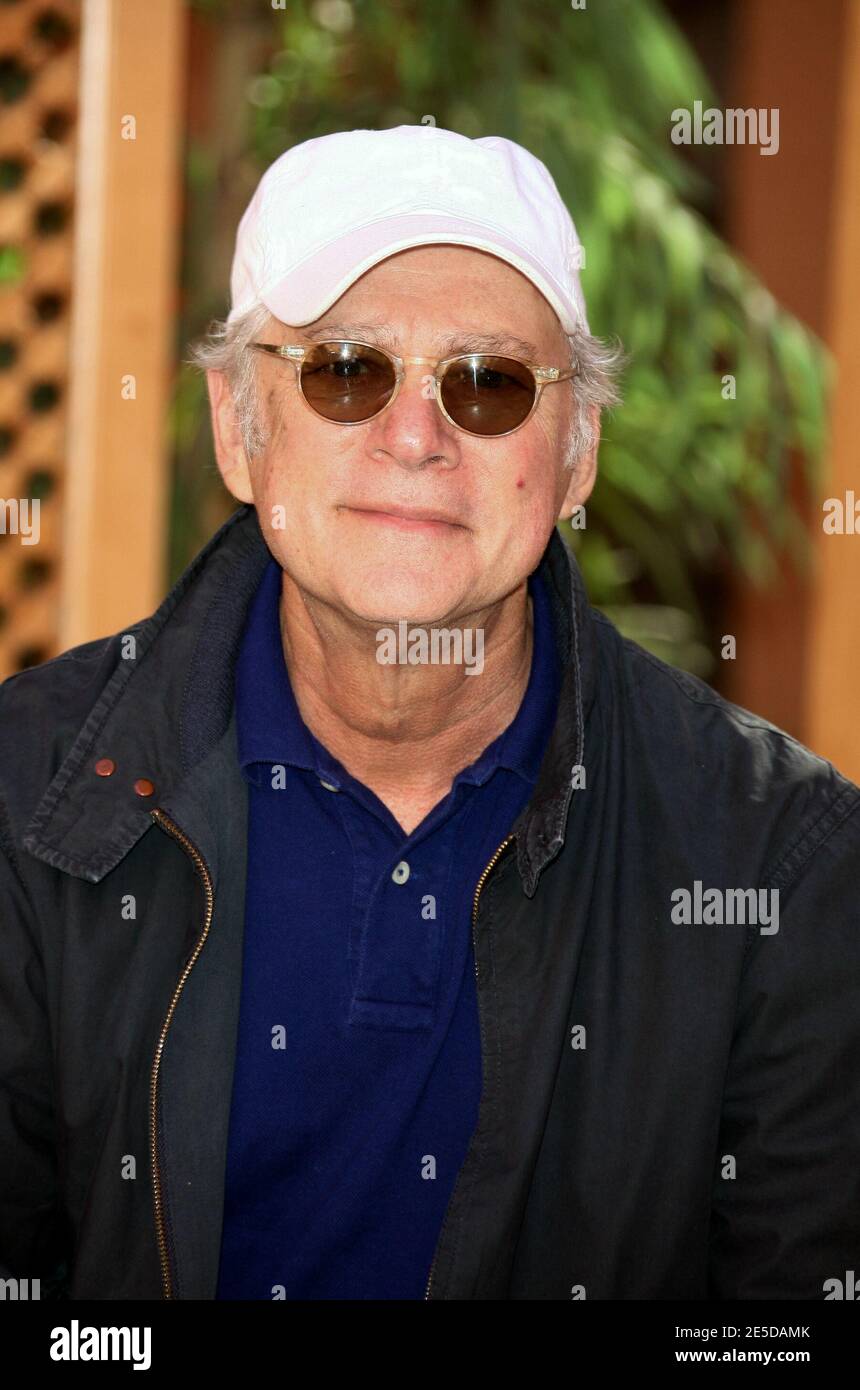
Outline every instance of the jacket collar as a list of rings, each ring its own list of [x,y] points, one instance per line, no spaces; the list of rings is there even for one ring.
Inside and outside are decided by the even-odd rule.
[[[218,530],[151,618],[108,640],[116,644],[117,662],[113,673],[33,815],[23,838],[24,848],[44,863],[96,884],[119,863],[153,823],[151,810],[181,797],[183,785],[227,732],[232,717],[234,668],[247,610],[270,556],[252,506],[243,506]],[[562,846],[575,768],[584,762],[585,723],[596,685],[594,626],[577,563],[557,530],[553,530],[539,567],[551,598],[553,625],[563,669],[558,715],[531,799],[517,822],[517,862],[526,893],[533,896],[540,873]],[[99,759],[112,759],[116,771],[105,778],[93,770]],[[138,778],[153,783],[153,795],[141,798],[133,787]]]

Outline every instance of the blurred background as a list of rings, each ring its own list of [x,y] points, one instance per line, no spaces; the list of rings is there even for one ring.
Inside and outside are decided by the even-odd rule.
[[[584,284],[592,332],[621,339],[630,359],[622,381],[623,404],[604,420],[600,475],[583,530],[566,529],[595,603],[634,639],[794,734],[860,781],[860,504],[856,459],[860,406],[860,0],[433,0],[0,0],[0,678],[144,617],[234,506],[215,470],[203,377],[186,362],[190,342],[229,310],[229,271],[237,223],[264,168],[288,146],[334,130],[434,122],[471,137],[498,133],[528,146],[551,170],[585,244]],[[778,112],[779,147],[763,154],[759,144],[673,144],[673,112],[695,106]],[[38,501],[38,539],[22,525]]]

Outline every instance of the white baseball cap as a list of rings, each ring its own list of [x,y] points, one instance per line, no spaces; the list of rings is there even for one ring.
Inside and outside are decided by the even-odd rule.
[[[284,323],[298,327],[316,320],[368,269],[396,252],[419,245],[452,244],[474,247],[499,257],[524,274],[550,302],[566,332],[588,328],[579,271],[585,260],[574,224],[545,165],[520,145],[496,135],[474,139],[431,125],[404,125],[389,129],[344,131],[305,141],[284,152],[265,171],[239,224],[231,275],[231,306],[228,323],[260,302]]]

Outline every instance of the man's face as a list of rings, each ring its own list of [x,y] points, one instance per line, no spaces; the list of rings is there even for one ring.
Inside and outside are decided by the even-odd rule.
[[[468,434],[447,421],[425,384],[433,363],[409,364],[397,398],[376,418],[349,427],[321,419],[301,400],[292,364],[257,353],[258,398],[270,436],[265,451],[247,463],[231,419],[231,401],[220,383],[213,390],[213,418],[219,462],[229,488],[241,500],[254,502],[270,550],[300,590],[346,615],[374,623],[454,621],[494,605],[518,588],[537,565],[557,519],[585,500],[593,485],[594,457],[579,459],[572,470],[563,466],[573,415],[571,383],[548,386],[529,422],[507,437],[483,438]],[[317,321],[300,329],[276,323],[267,340],[301,344],[346,336],[371,342],[402,356],[442,357],[461,351],[460,338],[476,351],[475,336],[505,334],[534,349],[512,342],[508,353],[548,367],[569,365],[567,338],[552,308],[530,281],[502,260],[469,247],[429,246],[402,251],[369,270]],[[414,509],[432,520],[390,515]]]

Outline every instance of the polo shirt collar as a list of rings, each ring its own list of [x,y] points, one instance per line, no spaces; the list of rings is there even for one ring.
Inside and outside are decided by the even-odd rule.
[[[314,739],[302,718],[293,692],[283,651],[280,627],[281,566],[271,557],[249,608],[236,669],[237,746],[240,765],[244,771],[256,763],[282,764],[319,772]]]

